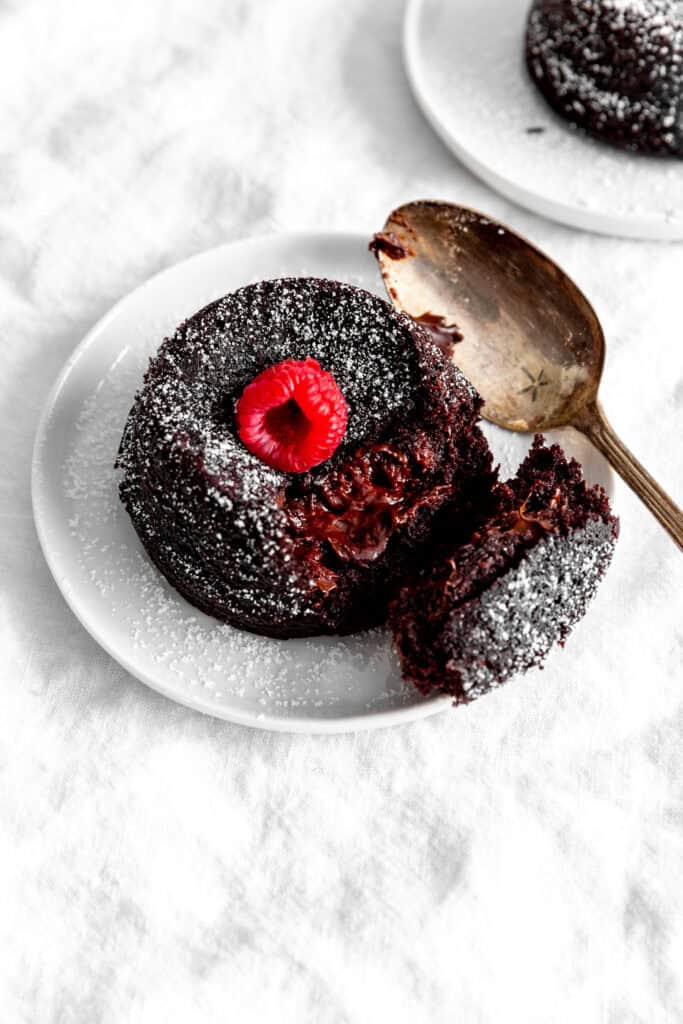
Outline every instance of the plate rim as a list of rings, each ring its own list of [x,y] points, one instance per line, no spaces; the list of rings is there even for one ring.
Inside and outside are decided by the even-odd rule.
[[[50,542],[47,524],[49,501],[44,485],[42,469],[49,424],[64,388],[77,364],[128,302],[136,299],[159,280],[182,267],[208,259],[233,249],[258,248],[272,243],[289,245],[323,242],[365,244],[367,238],[362,232],[342,231],[286,231],[260,234],[232,240],[202,251],[160,269],[117,300],[88,330],[72,351],[60,370],[44,401],[35,431],[31,459],[31,500],[33,519],[41,551],[52,576],[66,604],[86,631],[106,653],[138,681],[173,702],[220,720],[260,730],[297,734],[331,734],[350,733],[400,725],[430,717],[451,706],[451,699],[445,695],[436,695],[416,704],[359,714],[342,715],[332,718],[311,718],[295,715],[285,718],[263,713],[256,715],[226,705],[225,713],[202,697],[200,692],[184,695],[135,666],[126,653],[114,648],[98,625],[96,616],[90,616],[67,583]]]
[[[456,158],[478,178],[504,197],[538,216],[542,216],[567,226],[601,235],[647,241],[675,242],[683,239],[683,224],[662,224],[655,227],[651,220],[635,217],[627,219],[604,215],[598,211],[590,212],[554,199],[536,191],[528,191],[516,182],[505,177],[472,154],[458,139],[432,104],[420,70],[419,28],[422,13],[429,0],[407,0],[402,28],[402,43],[403,61],[412,92],[426,120]]]

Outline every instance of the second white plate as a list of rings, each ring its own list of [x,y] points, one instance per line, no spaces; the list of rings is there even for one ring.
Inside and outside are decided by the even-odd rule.
[[[37,433],[33,466],[33,498],[36,526],[48,564],[69,605],[94,638],[133,675],[170,698],[215,716],[250,726],[300,732],[340,732],[384,726],[422,717],[451,706],[448,697],[425,699],[402,681],[388,636],[382,631],[345,638],[331,637],[284,641],[254,636],[217,622],[191,606],[167,584],[147,557],[118,498],[114,462],[126,417],[150,356],[179,322],[218,296],[258,279],[312,275],[339,279],[383,293],[380,277],[363,235],[306,234],[249,240],[217,248],[166,270],[126,297],[88,334],[67,363],[50,396]],[[602,458],[574,431],[559,434],[566,451],[582,461],[588,477],[611,488],[611,472]],[[486,427],[496,456],[504,473],[514,470],[529,446],[529,437]]]
[[[571,130],[549,108],[529,78],[524,61],[524,37],[530,0],[410,0],[405,16],[404,45],[406,68],[418,101],[433,127],[465,165],[500,193],[535,212],[578,228],[635,238],[674,240],[683,238],[683,161],[645,157],[618,151]]]

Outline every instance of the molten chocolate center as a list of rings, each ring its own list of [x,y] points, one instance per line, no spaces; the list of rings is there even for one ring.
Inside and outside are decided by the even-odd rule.
[[[370,563],[383,554],[393,533],[423,505],[440,505],[449,488],[439,484],[425,491],[419,487],[418,480],[424,469],[433,468],[434,455],[425,439],[418,438],[414,451],[410,455],[389,444],[380,444],[360,450],[343,466],[318,479],[306,494],[288,494],[286,510],[294,536],[299,540],[299,553],[311,566],[316,585],[326,591],[334,588],[336,575],[333,568],[326,563],[326,551],[330,551],[342,562]]]
[[[431,339],[442,351],[447,358],[452,358],[455,345],[463,340],[463,335],[457,324],[449,322],[443,317],[428,311],[420,315],[412,318],[426,329]]]

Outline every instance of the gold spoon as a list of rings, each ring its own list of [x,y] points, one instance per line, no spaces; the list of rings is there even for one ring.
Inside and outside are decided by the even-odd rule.
[[[555,263],[518,234],[477,211],[444,202],[416,200],[393,211],[372,244],[393,305],[424,323],[485,399],[483,415],[492,422],[510,430],[535,432],[570,425],[586,435],[661,523],[679,547],[683,550],[683,513],[616,436],[597,399],[605,352],[605,341],[600,322],[585,296]]]

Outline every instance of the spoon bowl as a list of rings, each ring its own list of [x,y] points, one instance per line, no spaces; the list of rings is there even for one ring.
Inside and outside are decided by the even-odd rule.
[[[599,405],[598,392],[605,356],[605,339],[598,317],[585,296],[557,264],[520,235],[478,211],[445,202],[416,200],[393,211],[372,243],[392,304],[423,324],[484,397],[483,416],[509,430],[534,432],[571,425],[585,433],[667,529],[679,547],[683,548],[683,514],[616,436]]]

